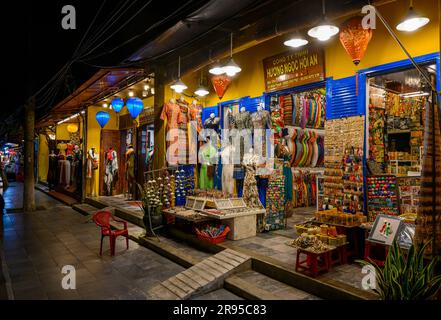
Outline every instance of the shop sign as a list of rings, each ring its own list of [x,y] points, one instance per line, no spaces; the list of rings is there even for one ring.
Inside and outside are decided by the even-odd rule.
[[[289,51],[267,58],[263,60],[264,75],[266,91],[271,92],[315,82],[321,81],[325,80],[324,55],[323,49],[314,47],[310,47],[293,52],[294,51]]]
[[[143,109],[139,116],[139,124],[141,125],[150,124],[154,122],[154,107],[152,106],[150,107],[148,106]]]

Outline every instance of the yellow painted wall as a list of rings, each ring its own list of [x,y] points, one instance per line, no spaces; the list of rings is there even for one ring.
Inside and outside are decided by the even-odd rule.
[[[377,27],[364,57],[359,65],[355,66],[341,44],[337,36],[322,44],[325,51],[325,75],[334,77],[336,79],[354,75],[357,70],[408,58],[388,33],[378,18]],[[283,35],[245,50],[234,55],[234,60],[242,67],[242,72],[234,78],[222,100],[218,99],[210,82],[209,87],[211,92],[203,101],[205,106],[212,106],[220,102],[247,96],[260,96],[265,90],[262,60],[273,55],[290,50],[282,44],[288,35]],[[431,18],[429,24],[412,33],[397,32],[398,36],[412,56],[417,56],[439,51],[439,22],[437,14],[437,0],[427,0],[423,1],[415,1],[415,9]],[[408,0],[398,0],[379,7],[380,12],[394,29],[400,20],[405,16],[408,6]],[[182,79],[189,88],[184,92],[191,95],[197,87],[200,75],[200,71],[185,74]],[[174,94],[168,84],[165,94],[165,101],[174,96],[178,99],[179,95]],[[339,23],[344,21],[336,21]],[[310,41],[315,41],[309,38]]]
[[[56,139],[59,140],[70,140],[70,136],[68,130],[67,132],[67,127],[70,123],[63,123],[61,124],[56,126]],[[79,123],[75,121],[71,123],[74,123],[77,124],[79,128],[78,133],[79,131],[80,139],[82,136],[82,127],[83,127],[81,118],[77,118],[79,119]]]
[[[117,121],[117,116],[115,111],[95,106],[90,106],[87,110],[88,115],[87,134],[87,140],[86,147],[88,151],[93,147],[95,147],[96,154],[100,155],[101,128],[96,120],[95,116],[98,111],[106,111],[110,114],[110,118],[108,122],[103,129],[110,130],[118,130]],[[94,183],[94,192],[91,192],[90,188],[89,181],[86,181],[86,194],[95,193],[97,196],[99,193],[99,169],[96,171]]]
[[[45,135],[39,134],[38,156],[38,181],[45,182],[47,182],[48,166],[49,150],[47,142],[46,137]]]

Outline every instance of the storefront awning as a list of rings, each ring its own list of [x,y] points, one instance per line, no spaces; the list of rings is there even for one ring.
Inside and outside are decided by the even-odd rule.
[[[102,69],[81,85],[78,89],[55,106],[44,116],[36,121],[36,127],[43,127],[53,125],[62,120],[70,116],[80,112],[83,108],[96,103],[104,97],[111,95],[121,89],[137,82],[144,78],[144,69]]]

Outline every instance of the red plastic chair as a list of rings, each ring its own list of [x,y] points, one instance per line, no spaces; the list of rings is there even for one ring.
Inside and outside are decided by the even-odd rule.
[[[128,235],[127,222],[122,220],[117,219],[108,211],[97,211],[93,216],[93,220],[101,229],[101,236],[100,255],[102,255],[103,240],[105,236],[109,236],[110,244],[111,255],[114,256],[115,252],[115,243],[118,236],[126,236],[126,242],[127,250],[129,247],[129,240]],[[121,223],[124,225],[124,229],[120,229],[112,230],[110,224],[111,219],[112,220],[119,223]]]

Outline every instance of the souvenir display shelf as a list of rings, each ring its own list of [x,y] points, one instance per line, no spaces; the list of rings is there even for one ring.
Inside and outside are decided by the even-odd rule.
[[[419,205],[420,193],[421,189],[420,184],[420,177],[398,177],[397,180],[398,187],[400,198],[399,196],[400,214],[416,214]]]
[[[394,216],[399,214],[398,194],[397,184],[397,180],[396,176],[392,175],[379,175],[377,176],[371,176],[367,177],[368,209],[369,221],[374,221],[378,214],[394,215]]]

